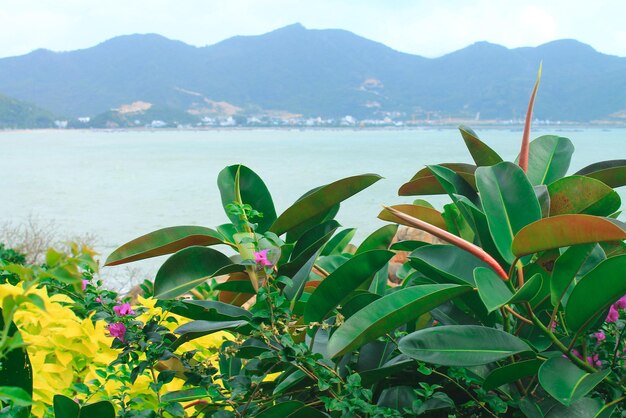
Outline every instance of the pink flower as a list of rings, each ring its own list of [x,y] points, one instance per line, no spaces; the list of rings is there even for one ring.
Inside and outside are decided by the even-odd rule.
[[[264,249],[257,252],[254,252],[255,261],[256,263],[265,267],[270,267],[273,265],[271,261],[267,258],[268,249]]]
[[[94,300],[97,301],[95,302],[102,303],[102,301],[100,297],[98,297]]]
[[[136,313],[131,309],[131,305],[128,303],[123,303],[125,304],[114,306],[113,308],[114,312],[119,316],[133,315]]]
[[[82,282],[82,290],[85,291],[87,287],[88,283],[89,285],[89,280],[83,279]]]
[[[597,331],[599,332],[595,332],[593,335],[597,340],[597,344],[601,343],[602,341],[606,340],[606,336],[603,331]]]
[[[619,309],[626,309],[626,295],[623,295],[614,305],[615,306]]]
[[[596,367],[601,367],[602,364],[599,358],[598,354],[593,354],[592,356],[588,356],[587,359],[587,361],[591,366]]]
[[[619,312],[615,305],[616,304],[612,305],[611,305],[610,309],[605,321],[608,323],[612,323],[616,322],[619,318]]]
[[[118,323],[113,323],[108,325],[106,328],[109,332],[111,337],[115,337],[120,339],[120,341],[124,342],[124,338],[126,331],[126,327],[123,323],[117,322]]]

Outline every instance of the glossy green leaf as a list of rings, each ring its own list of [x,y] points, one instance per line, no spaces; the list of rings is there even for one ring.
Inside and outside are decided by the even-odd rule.
[[[323,256],[340,255],[345,252],[346,248],[355,234],[357,230],[354,228],[349,228],[341,231],[331,238],[328,242],[323,248],[321,254]]]
[[[336,220],[329,220],[311,229],[302,235],[297,241],[291,254],[291,261],[301,256],[301,259],[306,260],[330,240],[334,233],[340,225]]]
[[[53,399],[53,403],[55,418],[79,418],[80,408],[79,404],[75,402],[71,399],[65,396],[61,395],[54,395]]]
[[[532,187],[540,205],[542,217],[543,218],[550,216],[551,201],[549,192],[548,191],[548,187],[545,185],[537,185]]]
[[[394,253],[386,250],[372,250],[355,256],[340,266],[321,282],[309,298],[306,305],[304,313],[304,319],[306,323],[322,321],[343,300],[368,280],[390,260]]]
[[[409,386],[394,386],[382,390],[377,403],[378,406],[390,408],[397,411],[403,411],[406,409],[411,410],[414,402],[419,399],[413,387]]]
[[[7,352],[2,362],[2,366],[0,369],[0,387],[15,387],[24,391],[30,399],[33,392],[33,372],[31,363],[27,351],[25,347],[19,347]],[[14,338],[19,336],[19,332],[15,324],[11,323],[7,337]],[[0,308],[0,329],[4,329],[3,311]]]
[[[605,314],[610,305],[626,294],[626,280],[624,280],[624,272],[626,272],[626,255],[621,255],[604,260],[583,277],[574,288],[568,301],[565,312],[565,316],[567,327],[574,332],[584,331],[598,319],[600,315]]]
[[[570,176],[558,180],[550,184],[548,188],[551,203],[550,208],[550,216],[566,214],[586,214],[600,216],[609,216],[620,208],[621,204],[620,196],[611,188],[602,182],[592,178],[581,176]]]
[[[423,246],[412,252],[409,256],[409,260],[412,267],[426,275],[427,277],[440,276],[453,283],[475,285],[473,272],[475,268],[480,267],[489,268],[489,265],[468,252],[452,245],[442,244]]]
[[[565,175],[569,167],[572,155],[574,151],[574,146],[568,138],[551,135],[541,136],[530,142],[529,156],[527,176],[532,185],[549,184],[559,179]]]
[[[158,230],[135,239],[123,245],[110,254],[106,261],[105,265],[110,266],[122,264],[143,259],[174,253],[182,249],[192,246],[205,246],[219,244],[223,243],[224,237],[218,232],[209,228],[197,226],[177,226]]]
[[[166,393],[161,396],[161,400],[166,403],[171,402],[188,402],[200,399],[208,398],[210,396],[207,389],[199,387],[195,387],[188,389],[178,390]]]
[[[569,406],[557,404],[555,407],[551,408],[545,416],[545,418],[600,418],[603,409],[603,403],[600,399],[592,398],[583,398]],[[609,418],[607,415],[601,418]]]
[[[239,190],[241,199],[241,203],[250,205],[255,210],[261,212],[262,217],[253,218],[250,221],[258,224],[256,231],[262,233],[269,229],[276,219],[276,213],[271,195],[262,179],[253,171],[247,167],[242,165],[233,165],[225,168],[218,174],[217,183],[220,193],[223,206],[228,217],[234,225],[239,225],[241,222],[239,215],[231,213],[226,209],[226,206],[238,201],[237,190]],[[238,179],[239,184],[235,185]]]
[[[20,387],[16,386],[6,386],[2,385],[4,386],[0,386],[0,405],[7,404],[16,409],[20,409],[18,413],[23,414],[29,415],[27,407],[31,406],[33,402],[31,395],[26,391]]]
[[[176,305],[170,309],[171,312],[189,319],[195,320],[218,321],[223,321],[243,319],[248,319],[252,317],[251,313],[245,309],[215,300],[183,300],[180,305]],[[156,305],[159,306],[159,301]]]
[[[571,215],[561,215],[542,219],[525,227],[516,234],[512,244],[513,254],[519,257],[548,250],[581,244],[611,241],[620,241],[626,239],[626,225],[614,219],[578,214]]]
[[[446,223],[441,214],[441,213],[434,209],[423,206],[407,204],[398,204],[390,207],[392,208],[433,225],[444,230],[447,230]],[[383,209],[378,216],[379,219],[405,225],[406,223],[388,211]]]
[[[492,149],[478,138],[477,134],[469,127],[463,125],[459,126],[459,130],[470,153],[477,166],[490,166],[495,165],[503,161],[501,157]]]
[[[279,403],[278,403],[271,407],[262,411],[254,417],[256,418],[323,418],[328,417],[328,415],[320,411],[306,405],[300,401],[291,400]]]
[[[534,273],[524,284],[513,296],[508,303],[531,302],[531,305],[533,305],[534,299],[540,295],[545,284],[541,273]]]
[[[282,276],[291,277],[292,283],[283,289],[283,294],[290,300],[294,300],[300,297],[301,294],[318,257],[319,251],[300,264],[300,257],[295,262],[284,265],[279,268],[278,276]]]
[[[341,311],[342,314],[346,319],[352,316],[357,312],[374,301],[380,299],[380,295],[366,291],[360,291],[347,299],[343,305]]]
[[[363,175],[355,176],[342,179],[321,187],[315,191],[299,200],[281,214],[271,227],[270,230],[278,235],[282,234],[305,223],[309,218],[329,210],[338,203],[350,197],[375,183],[383,177],[373,174],[365,174]]]
[[[509,162],[503,162],[491,167],[479,167],[476,172],[476,178],[482,204],[493,240],[498,250],[502,256],[510,265],[516,258],[511,249],[513,238],[522,228],[541,218],[541,210],[533,189],[524,172],[516,165]]]
[[[220,321],[213,321],[197,320],[186,323],[174,330],[174,333],[181,335],[170,347],[173,351],[174,350],[186,342],[223,330],[240,329],[249,324],[246,320]]]
[[[585,275],[606,257],[601,247],[597,244],[592,243],[573,246],[569,247],[556,261],[554,265],[550,282],[551,302],[555,307],[560,300],[561,306],[566,306],[571,292],[573,288],[580,280]]]
[[[295,369],[297,370],[292,371],[289,375],[280,381],[273,391],[273,395],[279,395],[308,378],[306,374],[299,369]]]
[[[500,277],[491,269],[483,267],[478,267],[473,270],[474,277],[477,289],[480,297],[488,311],[490,312],[494,311],[507,304],[512,297],[513,293]]]
[[[366,238],[356,250],[355,255],[368,251],[373,250],[385,250],[389,248],[396,234],[398,229],[398,225],[385,225],[375,231]]]
[[[626,160],[610,160],[592,164],[578,171],[575,175],[581,175],[593,178],[601,181],[610,187],[615,188],[626,185]]]
[[[410,181],[402,185],[397,193],[401,196],[428,195],[445,194],[447,193],[428,167],[426,167],[416,173]],[[475,183],[474,172],[477,167],[469,164],[455,163],[443,163],[438,165],[451,170],[463,178],[470,186],[474,187]]]
[[[389,294],[371,303],[354,314],[333,333],[328,344],[328,354],[332,358],[345,354],[382,335],[414,319],[447,301],[471,290],[471,287],[445,284],[435,284],[411,287],[399,290]]]
[[[405,241],[400,241],[393,243],[390,247],[391,250],[400,251],[404,251],[411,252],[423,246],[431,245],[431,243],[422,241],[412,240],[403,240]]]
[[[112,403],[108,401],[101,401],[91,404],[85,405],[80,409],[80,413],[79,418],[89,418],[93,417],[104,418],[115,418],[115,411],[114,407]]]
[[[208,278],[244,270],[244,266],[233,264],[229,258],[220,252],[210,248],[195,246],[181,250],[166,260],[157,273],[154,282],[154,293],[156,298],[163,299],[170,299],[180,296],[199,285],[205,282]]]
[[[610,374],[610,370],[605,370],[594,373],[586,373],[575,365],[569,360],[563,357],[557,356],[548,359],[539,369],[538,378],[542,388],[563,405],[568,406],[581,399]]]
[[[408,335],[399,341],[399,350],[403,353],[416,360],[443,366],[460,366],[464,367],[487,364],[504,359],[513,355],[532,351],[530,347],[521,339],[503,331],[488,327],[465,325],[449,325],[420,330]]]
[[[447,194],[451,197],[454,202],[457,203],[456,195],[464,196],[474,204],[479,204],[478,196],[476,192],[475,184],[471,185],[459,174],[448,168],[437,165],[429,165],[428,168]]]
[[[542,361],[534,359],[512,363],[495,369],[489,373],[483,383],[483,389],[488,391],[513,382],[520,379],[536,375],[537,372],[542,363]]]

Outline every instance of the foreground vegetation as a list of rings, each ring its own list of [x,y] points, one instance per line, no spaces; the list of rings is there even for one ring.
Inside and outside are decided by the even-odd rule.
[[[440,212],[424,200],[384,208],[378,217],[391,223],[373,232],[358,247],[350,244],[354,229],[341,229],[335,218],[341,202],[380,180],[379,175],[365,174],[339,180],[307,192],[283,213],[278,215],[266,185],[251,169],[240,165],[228,166],[218,175],[218,186],[228,223],[214,228],[183,226],[158,230],[125,244],[107,258],[107,267],[171,253],[153,280],[142,285],[143,296],[131,301],[101,287],[93,254],[84,246],[72,245],[65,251],[49,250],[44,264],[26,264],[22,254],[3,249],[0,255],[3,332],[0,341],[0,400],[4,403],[3,416],[104,417],[340,417],[446,416],[467,417],[624,417],[626,400],[625,342],[626,309],[626,225],[617,220],[622,202],[613,188],[626,185],[626,160],[595,163],[567,177],[573,146],[567,138],[548,135],[529,141],[533,94],[520,154],[515,162],[506,162],[466,126],[459,129],[475,164],[449,163],[427,166],[398,190],[404,196],[447,194],[451,200]],[[439,240],[394,240],[399,224],[424,231]],[[409,255],[396,274],[401,284],[388,282],[390,261],[402,254]],[[235,254],[229,257],[217,247]]]

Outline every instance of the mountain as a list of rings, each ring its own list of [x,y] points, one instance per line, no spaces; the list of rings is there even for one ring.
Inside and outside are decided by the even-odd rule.
[[[0,94],[0,129],[46,128],[54,127],[54,117],[51,113],[31,104],[8,97]]]
[[[0,59],[0,91],[70,117],[93,116],[137,102],[149,103],[156,109],[168,109],[175,113],[186,112],[196,117],[223,115],[286,114],[337,118],[347,115],[363,118],[400,114],[407,118],[426,115],[473,118],[478,112],[483,119],[523,118],[539,64],[543,60],[543,75],[534,115],[540,119],[585,121],[605,118],[626,112],[626,58],[602,54],[576,40],[559,40],[535,47],[509,49],[485,42],[476,43],[458,51],[433,59],[403,53],[343,30],[310,30],[295,24],[258,36],[237,36],[207,47],[195,47],[154,34],[119,36],[88,49],[66,52],[38,50],[26,55]]]

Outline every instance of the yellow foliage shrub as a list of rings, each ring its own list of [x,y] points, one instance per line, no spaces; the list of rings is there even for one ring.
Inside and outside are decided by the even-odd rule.
[[[33,369],[33,416],[42,417],[53,416],[51,409],[54,394],[61,394],[86,402],[85,395],[73,391],[72,384],[81,383],[93,388],[99,387],[88,400],[89,403],[101,400],[107,400],[120,391],[121,383],[114,380],[106,381],[95,372],[104,369],[117,357],[118,351],[110,348],[113,338],[108,336],[104,321],[93,322],[91,318],[84,319],[78,318],[69,307],[74,301],[63,295],[48,296],[46,289],[31,289],[28,293],[35,293],[45,301],[45,312],[30,303],[25,303],[15,315],[14,320],[26,344]],[[227,335],[223,332],[215,334],[191,341],[181,346],[177,351],[200,350],[202,356],[215,361],[217,349]],[[131,387],[129,393],[131,398],[140,398],[144,405],[137,405],[138,409],[156,408],[158,403],[155,393],[148,387],[152,380],[147,373],[140,376]],[[148,308],[146,312],[138,316],[138,320],[145,322],[154,315],[163,315],[162,309],[155,307],[156,300],[139,298],[139,305]],[[7,296],[22,294],[23,290],[20,286],[0,285],[0,300]],[[163,387],[163,392],[181,389],[184,382],[178,378]],[[163,321],[163,325],[173,329],[178,325]],[[176,317],[183,324],[186,320],[169,313],[166,315]]]

